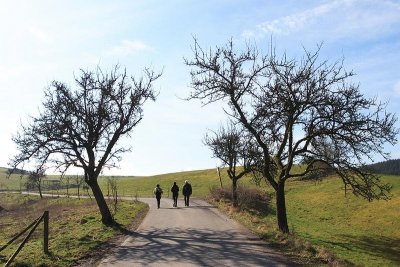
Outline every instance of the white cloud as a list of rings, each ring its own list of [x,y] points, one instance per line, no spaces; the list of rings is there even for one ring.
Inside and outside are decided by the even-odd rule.
[[[257,26],[258,30],[265,34],[283,34],[285,35],[298,30],[304,28],[306,24],[313,20],[322,16],[344,5],[352,4],[353,0],[335,0],[337,1],[332,1],[307,10],[290,15],[270,21],[264,22],[258,25]]]
[[[263,22],[255,26],[255,30],[247,30],[242,33],[244,37],[254,36],[260,38],[267,36],[271,34],[278,35],[287,35],[303,31],[314,34],[325,34],[330,37],[347,37],[372,36],[395,30],[400,23],[400,4],[396,2],[375,0],[337,0],[333,1],[327,1],[314,7],[305,10],[272,20]]]
[[[108,54],[114,56],[125,56],[133,54],[142,51],[152,51],[155,49],[154,48],[146,44],[142,41],[138,40],[132,41],[128,40],[124,40],[119,44],[111,48]]]

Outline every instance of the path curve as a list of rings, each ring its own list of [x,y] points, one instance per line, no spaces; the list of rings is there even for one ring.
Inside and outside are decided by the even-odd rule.
[[[191,199],[191,207],[184,207],[183,200],[178,201],[178,208],[172,208],[172,199],[161,199],[161,208],[157,210],[156,199],[143,198],[139,200],[149,204],[150,210],[135,234],[127,238],[120,246],[113,250],[102,260],[98,266],[177,266],[296,266],[280,253],[268,248],[266,243],[239,224],[221,213],[216,208],[204,201],[197,199]]]

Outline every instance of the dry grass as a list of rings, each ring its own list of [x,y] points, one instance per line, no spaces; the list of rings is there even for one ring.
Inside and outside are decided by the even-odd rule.
[[[238,198],[238,208],[258,213],[261,212],[266,212],[268,207],[271,200],[271,196],[257,188],[251,188],[243,186],[239,186],[237,190]],[[214,201],[231,203],[232,199],[233,194],[231,188],[223,187],[225,188],[219,188],[215,187],[210,190],[210,196]]]

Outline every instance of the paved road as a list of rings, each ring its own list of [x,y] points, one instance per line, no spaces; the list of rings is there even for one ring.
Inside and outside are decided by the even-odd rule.
[[[155,199],[139,199],[150,205],[150,210],[146,217],[133,236],[129,237],[106,258],[102,260],[99,266],[206,266],[294,266],[287,259],[280,254],[268,248],[264,242],[237,223],[222,214],[218,210],[202,200],[192,199],[190,207],[184,207],[183,200],[178,201],[178,208],[172,208],[172,199],[162,198],[161,208],[157,209]]]

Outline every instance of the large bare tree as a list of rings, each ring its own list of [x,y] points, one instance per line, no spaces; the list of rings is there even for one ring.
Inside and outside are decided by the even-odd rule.
[[[395,128],[396,116],[385,111],[387,104],[378,102],[375,98],[370,99],[363,96],[357,84],[352,83],[351,78],[354,74],[344,69],[343,60],[332,63],[318,59],[320,47],[314,52],[305,51],[303,57],[299,60],[288,58],[285,53],[279,58],[272,47],[267,55],[260,52],[257,48],[249,43],[243,51],[237,51],[231,39],[226,45],[210,49],[203,49],[195,38],[192,59],[185,59],[185,64],[191,68],[192,90],[188,99],[200,99],[204,105],[219,101],[229,105],[224,111],[233,119],[240,123],[256,142],[262,154],[260,170],[264,179],[273,187],[276,193],[277,220],[279,229],[283,232],[289,232],[286,213],[285,190],[285,182],[289,179],[304,176],[315,170],[316,162],[323,162],[336,172],[347,186],[351,188],[353,193],[368,199],[388,198],[390,186],[380,182],[379,177],[360,168],[366,160],[370,160],[376,153],[388,158],[383,146],[386,142],[393,144],[397,142],[398,129]],[[301,162],[306,162],[305,169],[296,172],[293,166]]]
[[[143,104],[149,99],[155,101],[154,82],[162,75],[149,69],[144,69],[144,74],[141,78],[129,77],[125,70],[121,71],[119,66],[115,66],[110,72],[103,72],[99,67],[94,71],[81,70],[80,75],[75,78],[76,89],[71,89],[67,84],[54,80],[46,91],[42,107],[37,117],[33,117],[29,125],[23,125],[13,139],[17,146],[19,153],[10,160],[10,165],[15,168],[28,161],[35,165],[39,169],[54,167],[63,173],[72,166],[82,168],[84,172],[84,179],[91,189],[98,205],[102,218],[103,224],[110,225],[114,222],[97,180],[103,168],[109,168],[116,167],[117,162],[121,159],[121,154],[130,150],[130,147],[121,146],[118,142],[123,136],[130,136],[133,129],[143,118]]]

